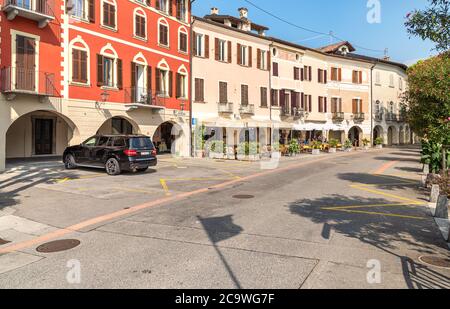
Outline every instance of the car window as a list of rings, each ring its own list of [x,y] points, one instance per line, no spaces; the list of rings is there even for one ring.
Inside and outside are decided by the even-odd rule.
[[[99,137],[98,139],[97,146],[103,147],[101,146],[107,146],[109,139],[109,137]]]
[[[90,138],[83,143],[84,146],[95,146],[97,138],[95,137],[91,137],[93,138]]]
[[[123,147],[125,146],[125,142],[123,138],[115,138],[114,142],[114,146],[117,147]]]
[[[150,138],[146,137],[140,137],[138,138],[131,138],[129,142],[130,144],[130,148],[135,149],[153,149],[154,147],[154,146]]]

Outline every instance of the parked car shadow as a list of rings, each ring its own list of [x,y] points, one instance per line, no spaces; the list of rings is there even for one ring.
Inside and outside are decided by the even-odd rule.
[[[442,255],[447,254],[448,248],[439,231],[433,224],[431,219],[420,220],[363,213],[355,213],[332,210],[332,208],[341,206],[389,204],[393,202],[383,198],[369,198],[362,196],[347,196],[336,194],[314,199],[300,199],[287,205],[291,214],[300,216],[304,218],[309,218],[312,222],[324,225],[323,233],[328,234],[330,228],[337,234],[356,239],[402,259],[403,265],[403,276],[408,287],[416,289],[438,287],[447,289],[450,278],[436,272],[425,265],[421,265],[403,256],[404,248],[428,255]],[[400,208],[392,207],[370,207],[369,209],[359,208],[357,210],[367,210],[371,212],[378,212],[388,214],[392,212],[425,216],[423,208],[405,207]]]

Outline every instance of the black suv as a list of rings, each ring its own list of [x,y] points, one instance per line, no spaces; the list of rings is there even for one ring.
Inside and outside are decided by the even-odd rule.
[[[80,145],[68,147],[63,154],[63,159],[66,169],[73,169],[79,166],[83,167],[104,168],[109,175],[118,175],[123,171],[144,172],[150,167],[157,165],[156,148],[149,137],[141,135],[98,135],[88,139]]]

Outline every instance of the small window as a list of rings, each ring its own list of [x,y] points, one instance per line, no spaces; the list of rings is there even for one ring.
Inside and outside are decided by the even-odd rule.
[[[204,102],[204,80],[202,79],[196,78],[195,81],[195,101],[198,102]]]
[[[188,46],[188,36],[186,32],[180,31],[179,34],[179,50],[183,52],[187,53],[188,49],[187,44]]]
[[[249,104],[249,89],[248,85],[241,85],[241,105],[246,106]]]
[[[225,82],[219,82],[219,102],[223,104],[228,103],[228,99],[227,92],[228,84]]]
[[[78,83],[87,83],[88,80],[87,75],[88,64],[87,61],[87,52],[83,50],[73,49],[72,52],[72,81]]]
[[[103,57],[103,76],[104,86],[113,87],[114,87],[114,59],[109,58],[107,57]]]
[[[169,46],[169,30],[168,25],[164,22],[161,21],[159,24],[159,44],[165,46]]]
[[[203,49],[204,39],[204,35],[202,34],[196,34],[195,37],[195,46],[194,55],[198,57],[203,57],[204,53],[204,47]]]
[[[260,88],[261,96],[261,107],[268,107],[268,100],[267,96],[268,92],[266,87],[262,87]]]
[[[103,13],[102,25],[111,28],[115,29],[116,27],[116,5],[114,2],[107,0],[103,0],[103,9],[102,13]]]
[[[144,39],[146,39],[147,34],[146,33],[146,19],[145,15],[139,14],[141,13],[136,13],[135,16],[135,36]]]

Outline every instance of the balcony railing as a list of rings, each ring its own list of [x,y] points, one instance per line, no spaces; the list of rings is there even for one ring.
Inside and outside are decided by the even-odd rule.
[[[243,104],[245,105],[241,105],[240,110],[239,108],[240,114],[245,115],[254,115],[255,113],[255,105],[253,104],[247,105],[249,104]]]
[[[398,114],[397,121],[397,122],[402,123],[404,123],[406,120],[405,116],[400,114],[399,116]]]
[[[377,113],[375,113],[374,118],[376,122],[382,122],[383,118],[383,113],[379,112]]]
[[[388,113],[386,116],[386,122],[397,122],[398,117],[397,116],[396,114],[392,113]]]
[[[5,67],[0,70],[0,91],[3,93],[15,94],[20,93],[32,94],[42,96],[59,96],[55,87],[55,75],[52,73],[44,72],[17,67]]]
[[[280,115],[282,117],[290,117],[294,116],[294,110],[293,110],[288,106],[281,106]]]
[[[229,114],[233,113],[233,103],[227,103],[219,102],[218,105],[218,112],[224,114]]]
[[[21,16],[21,17],[36,21],[38,22],[38,27],[43,28],[47,26],[47,24],[55,18],[53,10],[54,6],[54,0],[2,0],[3,4],[2,9],[7,15],[7,20],[13,20],[17,16]]]
[[[345,114],[342,112],[334,112],[333,114],[332,112],[332,117],[333,121],[337,122],[341,122],[345,120]]]
[[[165,108],[167,96],[163,93],[156,93],[141,87],[131,87],[129,88],[124,88],[125,97],[124,100],[125,104],[133,104],[137,106],[149,107],[160,108]]]
[[[354,113],[353,116],[353,120],[356,121],[364,121],[365,119],[365,114],[363,113]]]

